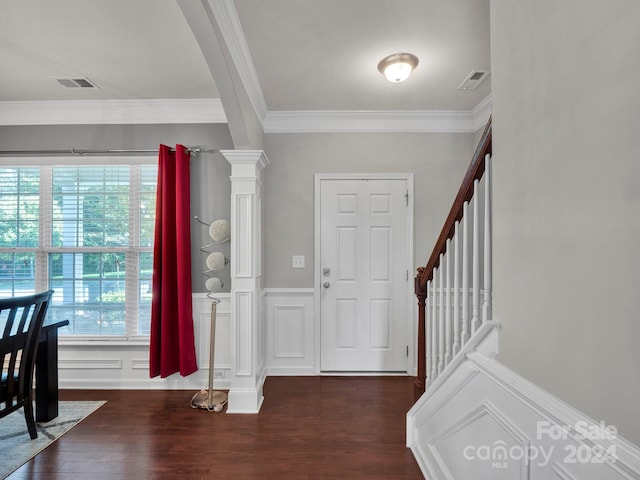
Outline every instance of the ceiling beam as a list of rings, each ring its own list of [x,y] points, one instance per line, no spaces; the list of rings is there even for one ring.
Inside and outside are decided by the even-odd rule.
[[[222,34],[209,0],[177,0],[178,5],[188,23],[201,50],[220,95],[221,101],[225,112],[233,142],[236,149],[263,149],[264,134],[260,120],[253,109],[247,93],[240,79]]]

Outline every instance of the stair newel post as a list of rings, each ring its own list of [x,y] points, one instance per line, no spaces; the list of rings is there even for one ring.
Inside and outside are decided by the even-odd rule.
[[[427,293],[426,288],[426,284],[422,284],[421,279],[424,267],[419,267],[418,272],[415,278],[415,291],[418,301],[418,317],[417,362],[417,375],[414,387],[414,393],[416,400],[425,392],[426,376],[426,336],[425,328],[426,324],[425,307],[425,302]]]

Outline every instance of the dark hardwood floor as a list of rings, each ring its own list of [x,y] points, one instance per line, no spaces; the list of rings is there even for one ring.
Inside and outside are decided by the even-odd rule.
[[[194,391],[61,391],[61,400],[108,400],[106,404],[10,476],[9,480],[28,479],[97,479],[157,480],[169,479],[423,479],[410,450],[405,448],[405,414],[412,404],[414,379],[403,377],[269,377],[264,386],[265,400],[259,415],[235,415],[192,409],[188,403]]]

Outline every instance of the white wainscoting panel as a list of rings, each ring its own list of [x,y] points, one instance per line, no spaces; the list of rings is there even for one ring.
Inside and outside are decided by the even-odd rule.
[[[505,367],[494,358],[498,325],[488,325],[478,332],[485,337],[464,351],[462,361],[453,362],[432,384],[407,415],[407,442],[420,466],[425,477],[431,480],[531,480],[542,479],[565,480],[611,480],[640,478],[640,449],[617,435],[616,427],[607,424],[605,419],[594,420],[586,416]]]
[[[272,288],[263,290],[264,319],[266,327],[266,375],[315,375],[314,328],[314,288]]]
[[[61,339],[59,347],[59,388],[90,389],[184,389],[196,391],[208,387],[211,316],[211,300],[204,294],[193,294],[193,307],[194,329],[198,371],[186,378],[176,374],[165,379],[149,377],[149,341],[123,342],[81,342],[68,339]],[[231,369],[231,353],[230,298],[229,293],[217,294],[221,301],[216,308],[216,331],[214,389],[228,389]]]

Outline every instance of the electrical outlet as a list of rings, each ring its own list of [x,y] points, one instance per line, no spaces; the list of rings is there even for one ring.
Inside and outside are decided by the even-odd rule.
[[[293,255],[292,258],[292,268],[305,268],[305,257],[303,256],[297,255]]]

